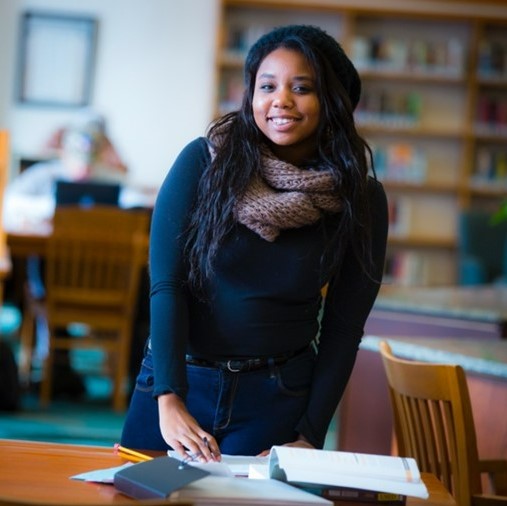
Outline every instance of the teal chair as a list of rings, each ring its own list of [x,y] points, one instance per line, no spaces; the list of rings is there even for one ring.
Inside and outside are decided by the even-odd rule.
[[[459,217],[458,228],[458,271],[459,285],[474,285],[496,283],[507,283],[507,221],[493,224],[491,219],[492,215],[486,212],[474,210],[462,211]]]

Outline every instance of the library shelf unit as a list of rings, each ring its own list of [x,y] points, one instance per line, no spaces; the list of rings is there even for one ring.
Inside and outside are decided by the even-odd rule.
[[[276,26],[293,23],[319,25],[339,41],[358,69],[362,79],[362,96],[355,113],[358,128],[372,148],[376,172],[388,194],[390,217],[389,245],[386,266],[386,280],[395,284],[410,285],[448,285],[457,283],[457,225],[460,212],[470,208],[484,208],[494,212],[507,195],[507,3],[503,1],[445,0],[383,0],[305,0],[221,0],[216,54],[216,116],[238,108],[243,90],[243,64],[247,50],[258,37]]]

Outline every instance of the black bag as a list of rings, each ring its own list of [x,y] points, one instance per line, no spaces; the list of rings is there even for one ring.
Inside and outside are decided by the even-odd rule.
[[[13,352],[9,345],[3,341],[0,341],[0,411],[14,411],[20,408],[21,390],[19,379],[18,369]]]

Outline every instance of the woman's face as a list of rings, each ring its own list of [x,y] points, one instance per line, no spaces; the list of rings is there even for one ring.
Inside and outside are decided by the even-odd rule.
[[[321,109],[315,86],[315,74],[303,55],[296,51],[284,48],[278,48],[267,55],[261,63],[257,72],[253,100],[253,116],[258,127],[271,142],[271,148],[276,156],[291,163],[297,164],[306,160],[315,154],[317,143],[316,133],[320,118]]]

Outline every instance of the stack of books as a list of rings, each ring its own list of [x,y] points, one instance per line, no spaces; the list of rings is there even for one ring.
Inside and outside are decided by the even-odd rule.
[[[429,495],[414,459],[390,456],[274,446],[268,458],[251,457],[223,456],[221,463],[186,462],[184,466],[172,452],[169,457],[160,457],[137,463],[117,472],[114,477],[114,484],[118,490],[134,498],[156,498],[167,497],[171,499],[197,501],[201,504],[255,504],[277,505],[292,504],[306,505],[325,504],[339,504],[340,506],[377,503],[387,506],[400,506],[405,504],[408,495],[426,499]],[[246,460],[251,460],[249,478],[239,477],[233,467],[240,463],[242,477]]]

